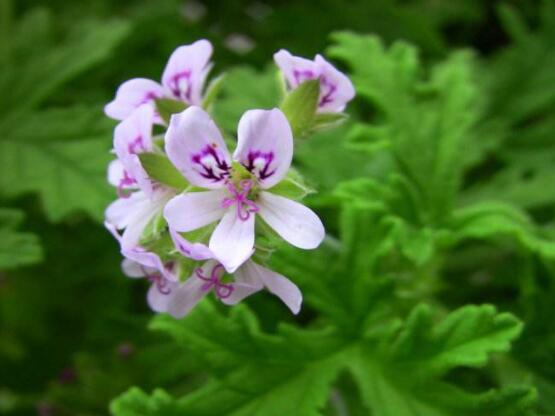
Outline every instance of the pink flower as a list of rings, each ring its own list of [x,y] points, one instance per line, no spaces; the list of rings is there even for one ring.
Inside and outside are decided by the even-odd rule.
[[[149,79],[141,78],[134,78],[123,83],[117,90],[115,99],[105,106],[105,112],[109,117],[119,120],[126,119],[139,105],[147,103],[154,107],[154,100],[162,98],[168,98],[185,102],[188,105],[200,105],[202,100],[202,92],[205,80],[212,66],[210,60],[212,53],[212,46],[208,40],[199,40],[192,44],[179,47],[172,53],[164,70],[161,84]],[[156,114],[155,123],[163,124],[162,119]]]
[[[152,134],[152,120],[154,116],[154,109],[148,105],[141,105],[126,119],[119,124],[114,130],[114,150],[118,158],[111,163],[108,170],[108,181],[118,189],[119,198],[107,207],[105,216],[108,223],[120,230],[125,230],[121,239],[122,247],[129,248],[137,246],[147,224],[161,213],[164,205],[175,194],[171,190],[151,181],[141,164],[138,154],[153,151]]]
[[[323,225],[315,213],[301,204],[271,192],[271,188],[284,178],[290,166],[293,153],[293,138],[288,121],[280,110],[250,110],[243,115],[238,125],[238,144],[232,159],[250,172],[250,178],[236,179],[238,173],[232,166],[232,160],[221,134],[207,113],[198,107],[190,107],[181,113],[173,115],[165,138],[167,155],[172,162],[192,185],[208,189],[208,191],[183,193],[170,200],[163,211],[170,228],[180,232],[188,232],[219,221],[209,241],[209,248],[230,273],[235,271],[253,251],[255,235],[255,217],[259,216],[285,240],[294,246],[305,249],[315,249],[324,238],[325,233]]]
[[[288,85],[288,89],[294,89],[305,81],[320,78],[320,94],[318,108],[318,112],[342,112],[345,108],[347,103],[355,97],[355,91],[353,85],[347,76],[338,70],[320,55],[316,55],[314,60],[310,60],[292,55],[287,51],[283,49],[274,54],[274,60],[281,71]]]
[[[170,229],[176,248],[184,255],[199,260],[203,258],[208,259],[201,267],[197,268],[187,280],[176,288],[168,305],[167,312],[177,318],[181,318],[190,312],[209,292],[213,292],[224,304],[233,305],[238,303],[247,297],[263,289],[267,290],[281,299],[294,314],[299,313],[302,300],[302,295],[298,287],[287,278],[260,265],[250,260],[243,261],[240,267],[232,273],[232,280],[226,282],[222,279],[226,273],[224,265],[214,258],[214,254],[206,247],[199,243],[191,244],[176,232]]]

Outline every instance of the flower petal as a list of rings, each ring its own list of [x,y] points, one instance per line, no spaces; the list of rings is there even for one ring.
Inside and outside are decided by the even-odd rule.
[[[141,278],[145,276],[145,271],[143,266],[136,262],[127,258],[122,261],[121,267],[123,272],[127,277],[136,278]]]
[[[212,54],[212,46],[210,42],[206,40],[199,40],[190,45],[180,46],[171,55],[162,76],[162,83],[172,94],[176,98],[186,102],[191,105],[200,105],[202,91],[205,79],[211,66],[209,61]]]
[[[271,110],[248,110],[241,118],[238,128],[238,144],[233,157],[258,177],[261,187],[268,188],[278,183],[286,174],[290,166],[293,154],[293,137],[290,125],[282,111],[276,108]]]
[[[316,55],[315,62],[320,69],[321,75],[321,87],[319,107],[318,112],[342,112],[345,108],[347,103],[353,99],[355,95],[355,90],[353,85],[349,78],[337,69],[320,55]]]
[[[251,273],[247,273],[245,267],[251,261],[247,261],[233,273],[233,290],[229,296],[220,300],[225,304],[230,305],[235,305],[247,297],[265,288],[263,282]]]
[[[143,192],[138,191],[133,193],[127,198],[121,198],[109,205],[105,213],[106,221],[114,226],[118,229],[125,229],[120,241],[122,249],[129,249],[138,246],[140,238],[146,225],[157,215],[171,194],[164,192],[158,192],[149,197]]]
[[[202,289],[205,282],[197,277],[195,272],[186,281],[178,286],[172,293],[171,300],[166,311],[175,318],[181,318],[188,314],[203,298],[207,295],[208,291]],[[208,261],[201,267],[204,275],[210,275],[210,272],[217,263],[216,261]]]
[[[235,210],[232,207],[224,216],[213,232],[209,242],[209,247],[212,251],[217,259],[221,262],[229,273],[234,272],[252,253],[254,245],[254,225],[255,215],[249,215],[247,219],[243,220],[239,218]]]
[[[261,192],[257,202],[259,207],[259,214],[284,240],[297,247],[304,249],[312,249],[317,247],[321,242],[326,234],[322,223],[318,217],[313,211],[301,204],[286,198],[267,192]]]
[[[121,185],[122,181],[124,178],[125,169],[122,163],[119,159],[115,159],[109,163],[108,170],[107,178],[109,183],[113,186],[117,187]]]
[[[143,247],[138,246],[130,248],[123,248],[121,252],[125,258],[139,265],[139,267],[142,271],[142,276],[148,277],[148,275],[161,274],[167,281],[177,281],[178,279],[172,263],[164,264],[161,259],[156,253],[145,250]],[[124,268],[124,273],[128,275]],[[130,269],[126,271],[133,271]]]
[[[164,209],[164,216],[170,227],[176,231],[183,232],[192,231],[212,223],[224,216],[225,210],[222,206],[222,201],[225,197],[225,191],[221,190],[214,191],[200,192],[190,192],[181,194],[171,199],[166,205]]]
[[[205,245],[201,243],[192,243],[186,239],[176,231],[170,227],[169,232],[175,247],[183,256],[190,258],[194,260],[204,260],[214,258],[214,256],[210,249]]]
[[[251,281],[259,281],[272,293],[281,299],[294,314],[297,314],[300,310],[302,299],[302,294],[297,286],[284,276],[248,260],[241,268],[243,275],[247,275]]]
[[[168,311],[169,306],[173,300],[174,295],[175,296],[174,292],[178,289],[179,284],[175,282],[166,281],[164,284],[164,288],[165,289],[161,290],[158,284],[154,283],[151,285],[147,293],[147,302],[151,309],[156,312],[160,313]]]
[[[136,109],[125,119],[117,125],[114,131],[114,149],[119,159],[124,158],[132,154],[137,154],[145,152],[151,152],[153,147],[152,140],[152,123],[154,116],[154,110],[152,106],[147,104],[143,104]]]
[[[198,107],[190,107],[181,113],[172,115],[169,127],[165,136],[165,149],[170,160],[191,184],[201,187],[212,189],[222,187],[225,179],[229,174],[229,170],[231,165],[229,153],[222,136],[215,123],[205,111]]]
[[[321,74],[320,69],[315,63],[314,61],[292,55],[287,51],[282,49],[274,54],[274,60],[284,76],[290,89],[294,89],[300,84],[305,81],[318,78]]]
[[[123,120],[129,116],[137,108],[141,105],[147,103],[154,107],[153,101],[164,96],[164,90],[162,86],[154,81],[143,78],[134,78],[123,83],[118,89],[114,100],[105,106],[104,110],[107,116],[117,120]],[[154,121],[161,124],[161,119],[157,116]]]

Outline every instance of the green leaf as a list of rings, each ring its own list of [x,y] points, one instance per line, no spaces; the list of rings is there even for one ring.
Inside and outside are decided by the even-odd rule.
[[[3,173],[0,177],[0,193],[4,196],[11,197],[30,192],[39,192],[47,217],[53,221],[58,221],[74,211],[85,211],[98,220],[102,220],[104,208],[116,194],[107,183],[106,170],[111,157],[110,152],[110,123],[104,119],[99,108],[76,107],[67,109],[45,110],[28,116],[25,122],[6,132],[6,136],[0,139],[0,163],[3,167]]]
[[[331,55],[345,61],[352,70],[352,78],[359,95],[376,109],[372,130],[368,129],[370,146],[375,147],[375,132],[379,132],[381,137],[389,140],[398,169],[417,190],[422,203],[426,222],[430,224],[440,224],[449,218],[462,177],[463,160],[460,155],[464,146],[472,146],[472,141],[477,140],[474,128],[483,108],[474,80],[473,63],[470,55],[466,53],[456,53],[432,69],[429,79],[424,80],[421,76],[422,69],[415,48],[399,41],[387,50],[375,36],[363,36],[347,33],[338,33],[333,36],[337,44],[330,49]],[[357,138],[358,148],[362,147],[360,133]]]
[[[445,236],[445,243],[452,245],[466,239],[481,239],[501,242],[505,242],[507,236],[512,237],[521,244],[524,249],[538,254],[548,259],[555,259],[555,243],[549,235],[544,235],[541,229],[532,222],[526,213],[515,207],[505,203],[493,201],[485,201],[455,211],[452,226],[452,234]]]
[[[132,388],[110,404],[110,411],[113,416],[182,416],[183,414],[172,397],[160,389],[155,390],[151,396],[136,388]]]
[[[5,270],[39,262],[43,258],[43,253],[37,236],[31,233],[17,231],[16,229],[23,220],[23,214],[19,211],[10,209],[0,208],[0,269]]]
[[[291,126],[294,138],[300,138],[312,127],[317,109],[320,90],[320,80],[310,80],[302,83],[299,86],[288,93],[280,107],[286,116]]]
[[[202,107],[205,109],[210,110],[214,102],[218,96],[221,91],[224,82],[226,78],[226,74],[224,73],[216,77],[217,78],[212,79],[207,88],[203,98]]]
[[[168,98],[160,98],[155,100],[156,106],[157,111],[163,120],[167,123],[169,123],[172,115],[181,112],[187,108],[187,104],[185,102]]]
[[[143,167],[150,177],[163,184],[181,191],[186,189],[189,185],[183,175],[179,172],[165,155],[154,153],[142,153],[138,155]]]

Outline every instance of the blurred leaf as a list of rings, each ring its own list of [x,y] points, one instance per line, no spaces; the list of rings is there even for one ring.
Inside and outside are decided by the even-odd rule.
[[[83,210],[98,220],[102,218],[103,212],[113,193],[106,181],[106,168],[111,158],[109,151],[110,144],[108,122],[99,122],[102,116],[98,108],[75,107],[67,109],[47,110],[28,115],[24,123],[14,126],[4,138],[0,140],[0,163],[3,167],[3,173],[0,177],[0,189],[4,196],[12,197],[28,192],[39,192],[47,215],[51,221],[59,221],[69,214],[78,210]]]
[[[23,215],[20,211],[0,208],[0,269],[4,270],[38,262],[42,259],[43,255],[39,240],[37,236],[30,233],[17,231],[16,229],[23,220]]]
[[[318,105],[318,101],[320,93],[320,80],[310,80],[304,82],[287,94],[280,107],[286,116],[292,129],[294,138],[299,138],[309,130],[313,123]]]

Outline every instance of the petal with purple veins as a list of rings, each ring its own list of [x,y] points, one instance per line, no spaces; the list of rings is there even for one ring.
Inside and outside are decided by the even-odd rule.
[[[106,105],[104,109],[105,113],[110,117],[117,120],[123,120],[129,116],[137,108],[143,104],[147,103],[154,108],[154,100],[165,96],[164,88],[156,82],[145,78],[134,78],[123,83],[118,89],[114,100]],[[154,120],[157,123],[162,123],[162,121],[157,115]]]
[[[318,78],[320,75],[320,68],[316,65],[314,61],[300,57],[294,56],[287,51],[282,49],[274,54],[274,60],[285,78],[290,89],[294,89],[303,82]]]
[[[324,59],[321,55],[316,55],[315,62],[321,70],[321,88],[319,106],[318,112],[342,112],[345,108],[347,103],[353,99],[355,95],[355,90],[353,85],[349,78]]]
[[[170,91],[174,98],[184,101],[190,105],[200,105],[202,98],[202,91],[206,77],[211,67],[210,60],[212,53],[212,46],[208,40],[199,40],[190,45],[180,46],[171,55],[162,76],[162,83],[166,89]]]
[[[198,107],[190,107],[181,113],[172,115],[169,127],[165,135],[166,151],[170,160],[189,182],[196,186],[212,189],[222,187],[229,174],[231,163],[230,156],[222,136],[215,123],[205,111]]]
[[[293,154],[293,138],[291,128],[283,112],[277,108],[270,110],[248,110],[241,118],[238,128],[238,143],[233,158],[238,161],[257,177],[262,188],[270,188],[283,179],[290,167]]]

